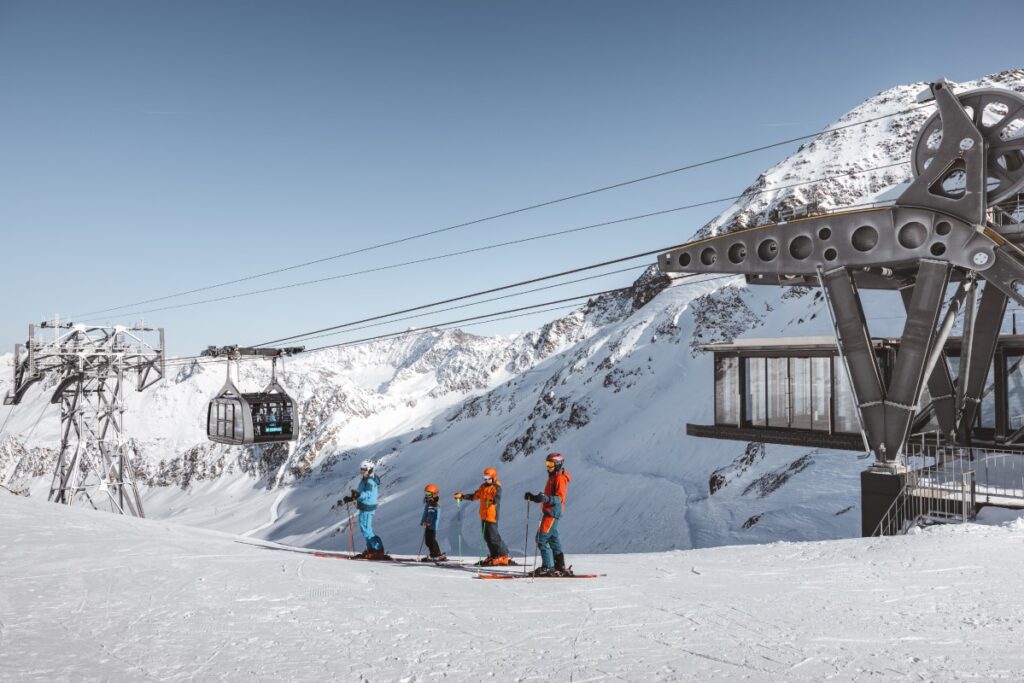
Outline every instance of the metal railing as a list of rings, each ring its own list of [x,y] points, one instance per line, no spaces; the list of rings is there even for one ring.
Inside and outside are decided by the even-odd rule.
[[[904,533],[913,527],[937,523],[964,522],[973,519],[978,505],[995,505],[1024,508],[1024,453],[1003,451],[998,449],[942,446],[923,439],[908,444],[900,474],[905,477],[905,484],[880,521],[873,535],[892,535]]]
[[[956,473],[948,472],[937,473],[923,470],[907,470],[905,484],[880,521],[874,532],[875,536],[903,534],[915,527],[944,523],[961,523],[974,519],[976,507],[976,490],[973,472],[965,471]]]

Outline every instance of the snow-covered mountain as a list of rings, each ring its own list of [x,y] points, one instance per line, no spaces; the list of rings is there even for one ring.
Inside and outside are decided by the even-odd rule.
[[[532,332],[496,339],[458,331],[428,332],[313,354],[288,362],[284,382],[301,404],[302,438],[290,456],[282,446],[242,449],[207,443],[202,429],[206,403],[224,381],[222,366],[188,366],[144,394],[129,394],[126,426],[146,488],[144,492],[148,515],[300,545],[334,547],[349,545],[342,513],[331,506],[354,483],[360,459],[378,460],[385,490],[376,527],[390,550],[414,553],[418,544],[422,487],[437,482],[446,500],[441,538],[446,549],[475,553],[480,541],[473,509],[456,509],[449,494],[476,488],[483,467],[498,466],[505,489],[501,526],[509,544],[522,551],[527,510],[521,494],[544,485],[543,455],[554,449],[565,454],[573,480],[562,530],[569,552],[651,551],[739,543],[843,537],[859,535],[859,472],[865,465],[854,454],[686,437],[684,424],[712,422],[712,371],[700,344],[741,336],[766,337],[832,334],[820,296],[810,290],[746,286],[740,278],[703,277],[676,282],[649,270],[625,293],[602,297]],[[757,178],[746,195],[696,233],[710,234],[768,221],[775,212],[811,203],[824,210],[896,197],[910,174],[909,164],[865,172],[906,159],[927,109],[823,134]],[[0,445],[0,476],[13,487],[28,485],[35,496],[45,496],[58,438],[58,418],[44,388],[37,388],[12,415]],[[925,83],[896,87],[870,98],[835,122],[831,128],[908,109]],[[875,335],[897,335],[903,325],[890,294],[868,292],[866,305]],[[956,88],[1001,87],[1024,92],[1024,70],[1013,70]],[[242,363],[239,386],[260,386],[269,379],[266,364]],[[10,354],[0,357],[0,393],[10,387]],[[788,185],[826,176],[830,179],[793,188]],[[680,238],[694,234],[696,226],[680,227]]]

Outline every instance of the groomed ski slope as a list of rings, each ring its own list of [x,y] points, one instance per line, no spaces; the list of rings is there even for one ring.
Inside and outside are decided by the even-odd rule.
[[[4,680],[359,680],[376,681],[491,680],[541,681],[650,680],[1016,679],[1023,670],[1024,522],[939,528],[908,537],[726,547],[650,554],[571,556],[578,568],[609,573],[597,580],[478,581],[468,572],[422,565],[370,564],[253,547],[250,540],[169,523],[129,519],[4,495],[0,500],[0,675]]]

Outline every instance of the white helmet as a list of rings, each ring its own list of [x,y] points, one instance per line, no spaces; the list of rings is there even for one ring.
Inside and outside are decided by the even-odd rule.
[[[375,468],[375,463],[371,460],[367,459],[360,463],[360,471],[371,471]]]

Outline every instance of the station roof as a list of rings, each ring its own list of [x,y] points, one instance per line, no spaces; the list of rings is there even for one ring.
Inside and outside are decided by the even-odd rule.
[[[705,344],[700,347],[703,351],[720,352],[766,351],[779,350],[834,351],[837,347],[833,336],[807,336],[805,337],[790,337],[739,339],[729,342],[717,342]],[[1005,348],[1024,349],[1024,335],[1001,335],[997,345]],[[872,338],[874,348],[899,347],[899,338]],[[951,337],[947,339],[946,347],[952,349],[959,349],[962,344],[962,337]]]

